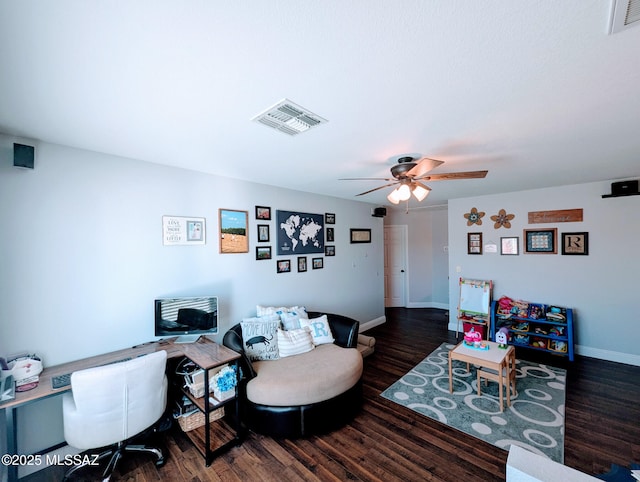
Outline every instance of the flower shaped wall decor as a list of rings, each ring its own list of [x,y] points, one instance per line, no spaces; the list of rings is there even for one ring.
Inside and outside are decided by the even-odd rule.
[[[469,213],[464,214],[464,218],[468,219],[467,220],[467,226],[470,226],[474,224],[481,225],[482,225],[482,219],[481,219],[485,214],[485,212],[479,212],[474,206]]]
[[[497,215],[491,216],[491,220],[495,221],[494,228],[499,229],[500,227],[511,228],[511,224],[510,221],[515,218],[515,214],[507,214],[505,210],[501,209]]]

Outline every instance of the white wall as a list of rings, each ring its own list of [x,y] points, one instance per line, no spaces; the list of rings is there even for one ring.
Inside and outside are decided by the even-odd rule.
[[[40,355],[48,366],[127,347],[153,339],[153,301],[157,296],[217,294],[220,304],[220,341],[225,331],[244,317],[255,315],[255,304],[300,305],[351,316],[362,323],[384,317],[383,256],[383,220],[372,217],[370,204],[287,190],[44,143],[37,143],[35,170],[12,168],[12,137],[0,135],[0,272],[2,279],[0,294],[0,355],[28,349]],[[275,250],[275,220],[270,221],[274,260],[255,261],[256,227],[255,205],[271,206],[274,217],[277,209],[315,213],[335,213],[335,257],[324,257],[324,269],[312,271],[308,254],[309,270],[297,274],[296,256],[291,257],[293,273],[276,274],[276,261]],[[245,254],[218,254],[218,208],[245,210],[249,212],[250,252]],[[162,215],[206,217],[206,246],[162,246]],[[20,431],[20,450],[38,450],[60,440],[61,434],[50,425],[26,427]],[[350,227],[372,228],[372,244],[349,244]]]
[[[576,352],[587,356],[640,365],[640,345],[637,341],[638,323],[637,305],[639,268],[638,253],[640,234],[640,196],[602,199],[602,194],[611,193],[610,181],[453,200],[449,200],[449,249],[450,329],[455,329],[455,318],[459,291],[458,277],[494,280],[494,300],[504,295],[511,298],[570,307],[574,309]],[[562,232],[589,232],[589,256],[570,256],[558,254],[522,254],[518,256],[503,256],[499,254],[467,255],[467,232],[483,232],[483,244],[492,243],[500,244],[500,236],[519,236],[522,251],[523,229],[557,227],[559,240]],[[583,208],[584,218],[583,222],[537,224],[528,225],[528,212]],[[501,208],[514,215],[510,228],[495,229],[490,217],[498,213]],[[474,207],[486,213],[481,226],[467,226],[464,216]]]
[[[448,242],[447,207],[437,207],[412,209],[407,213],[405,207],[388,208],[384,225],[406,225],[408,233],[408,246],[407,287],[407,308],[414,308],[429,307],[447,309],[449,305],[448,270],[448,259],[447,246]]]

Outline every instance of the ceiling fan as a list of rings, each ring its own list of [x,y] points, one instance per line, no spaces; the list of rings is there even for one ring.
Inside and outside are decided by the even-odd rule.
[[[392,178],[346,178],[340,180],[371,180],[392,181],[392,182],[364,192],[356,195],[361,196],[387,187],[399,185],[386,197],[391,203],[397,204],[401,201],[408,201],[412,195],[419,201],[424,200],[432,189],[420,181],[433,181],[467,179],[484,178],[488,172],[487,170],[434,174],[427,174],[432,170],[445,162],[425,157],[417,162],[417,159],[409,156],[399,157],[397,164],[391,167]]]

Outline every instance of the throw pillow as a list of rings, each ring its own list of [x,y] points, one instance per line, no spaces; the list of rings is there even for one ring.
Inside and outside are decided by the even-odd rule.
[[[279,307],[256,305],[256,313],[258,317],[260,317],[275,314],[294,312],[298,313],[299,317],[308,319],[308,315],[305,307],[298,306],[288,307],[283,306]]]
[[[300,319],[301,328],[309,327],[310,328],[313,339],[315,345],[334,343],[334,338],[332,334],[328,320],[326,315],[322,315],[321,317],[309,320],[305,319]]]
[[[285,330],[295,330],[301,328],[300,322],[300,318],[301,318],[297,312],[289,312],[285,313],[279,313],[282,324]]]
[[[241,324],[242,334],[245,352],[251,361],[262,360],[273,360],[279,358],[279,354],[276,334],[280,324],[280,317],[275,314],[270,316],[242,319]]]
[[[284,331],[280,329],[278,330],[277,335],[279,354],[281,358],[295,355],[305,353],[314,349],[315,348],[309,328]]]

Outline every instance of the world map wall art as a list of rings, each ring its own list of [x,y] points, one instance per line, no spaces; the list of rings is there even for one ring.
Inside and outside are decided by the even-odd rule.
[[[314,253],[324,253],[324,215],[277,210],[276,215],[277,249],[277,255],[309,254]]]

